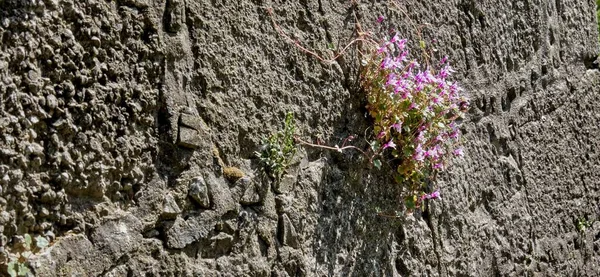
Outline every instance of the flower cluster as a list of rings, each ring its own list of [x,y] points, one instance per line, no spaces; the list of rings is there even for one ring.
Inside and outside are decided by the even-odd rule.
[[[395,170],[395,180],[408,188],[407,207],[416,207],[424,199],[434,199],[439,197],[439,190],[434,196],[426,193],[426,182],[438,171],[445,169],[450,155],[463,156],[463,149],[457,146],[461,135],[456,120],[462,117],[464,112],[468,109],[469,101],[462,95],[462,90],[458,83],[447,80],[454,71],[445,56],[431,65],[428,54],[424,54],[421,60],[411,59],[407,47],[407,40],[396,35],[383,42],[363,64],[361,79],[362,86],[367,95],[367,108],[374,121],[374,134],[376,138],[371,145],[375,152],[381,153],[383,157],[390,157]],[[424,43],[420,42],[423,51]],[[377,161],[376,165],[382,163]]]

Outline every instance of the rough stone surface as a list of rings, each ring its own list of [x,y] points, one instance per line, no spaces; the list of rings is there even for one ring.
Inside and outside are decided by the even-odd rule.
[[[165,217],[175,217],[177,214],[181,213],[181,210],[176,202],[174,198],[171,194],[167,194],[164,198],[162,214]],[[208,205],[210,204],[207,201]]]
[[[204,208],[210,208],[210,200],[209,189],[203,177],[199,176],[193,178],[190,182],[188,194],[197,204]]]
[[[238,180],[236,184],[240,187],[239,190],[243,193],[240,199],[240,203],[244,205],[250,205],[258,203],[261,201],[261,193],[258,186],[257,188],[257,183],[248,177],[243,177]]]
[[[8,254],[16,252],[24,234],[45,236],[52,244],[31,257],[28,265],[37,276],[534,276],[600,276],[600,173],[600,73],[596,59],[599,51],[595,1],[503,1],[487,0],[413,1],[355,1],[61,0],[0,0],[0,273],[5,273]],[[472,107],[462,124],[466,155],[436,179],[443,199],[429,202],[425,211],[407,214],[400,206],[400,189],[384,171],[371,170],[359,153],[305,149],[278,184],[261,176],[254,154],[264,138],[281,129],[281,122],[287,112],[294,112],[300,137],[336,146],[350,135],[360,136],[355,145],[364,148],[369,119],[365,117],[363,96],[357,86],[358,48],[353,45],[333,62],[322,62],[279,34],[278,28],[313,53],[329,59],[364,30],[380,35],[385,30],[396,29],[416,47],[418,29],[426,41],[451,58],[457,79],[472,99]],[[238,168],[248,176],[235,181],[222,176],[225,166]],[[594,223],[582,231],[576,226],[581,218]],[[375,23],[379,15],[386,17],[382,24]]]

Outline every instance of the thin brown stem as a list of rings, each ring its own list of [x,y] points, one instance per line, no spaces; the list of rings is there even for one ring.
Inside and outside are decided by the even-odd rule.
[[[326,63],[332,63],[341,56],[347,51],[349,47],[358,42],[364,42],[368,43],[377,44],[374,40],[368,38],[370,34],[363,32],[360,28],[360,26],[357,22],[358,34],[358,38],[354,39],[349,43],[336,55],[331,58],[327,59],[301,45],[299,41],[293,39],[285,33],[279,25],[275,21],[273,14],[272,8],[267,8],[267,11],[271,19],[273,25],[279,34],[302,51],[316,58],[320,61]]]
[[[303,140],[296,136],[295,137],[294,136],[296,143],[312,147],[325,149],[330,150],[334,150],[340,152],[347,149],[353,149],[358,151],[371,160],[371,156],[370,156],[363,150],[355,146],[350,145],[341,147],[335,146],[335,147],[317,144],[314,144]]]

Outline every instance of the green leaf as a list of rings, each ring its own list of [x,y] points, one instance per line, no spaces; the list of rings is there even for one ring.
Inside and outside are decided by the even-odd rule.
[[[414,209],[416,205],[415,196],[410,196],[405,199],[405,204],[408,209]]]
[[[27,234],[24,235],[26,246],[27,249],[31,249],[30,248],[32,244],[32,239],[31,235]]]
[[[23,263],[18,263],[18,275],[21,276],[26,276],[30,271],[30,269]]]
[[[19,255],[22,255],[20,256],[26,259],[30,259],[28,258],[34,254],[30,251],[25,251],[23,252]]]
[[[426,47],[425,41],[421,40],[420,41],[420,47],[423,49],[427,48]]]
[[[372,141],[370,145],[372,150],[375,152],[380,148],[380,143],[377,141]]]
[[[378,159],[377,159],[373,161],[374,166],[378,169],[381,169],[382,164],[380,160]]]
[[[37,236],[36,239],[36,247],[39,249],[43,249],[49,245],[49,241],[45,238],[41,236]]]
[[[16,261],[12,261],[8,263],[7,268],[7,273],[12,277],[16,277],[17,275],[17,271],[15,269],[16,265]]]
[[[401,184],[403,183],[404,179],[402,176],[403,175],[396,174],[395,173],[394,178],[396,182],[396,183]]]

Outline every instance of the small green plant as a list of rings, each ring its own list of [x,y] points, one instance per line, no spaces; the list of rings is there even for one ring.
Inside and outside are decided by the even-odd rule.
[[[580,217],[577,221],[577,228],[580,233],[585,233],[586,229],[592,226],[593,222],[594,221],[589,221],[584,217]]]
[[[284,130],[281,132],[277,132],[264,141],[260,151],[256,151],[255,156],[259,159],[262,169],[267,175],[275,180],[280,180],[291,160],[296,153],[296,145],[294,140],[295,126],[293,113],[289,112],[286,116],[284,123]]]
[[[600,33],[600,0],[596,0],[596,4],[597,4],[596,8],[597,8],[596,12],[597,18],[597,20],[599,35]],[[600,41],[600,35],[599,36],[599,43]]]
[[[40,252],[43,249],[49,245],[48,240],[41,236],[33,238],[28,233],[23,236],[24,240],[18,248],[18,253],[10,254],[9,258],[10,260],[7,265],[7,272],[11,277],[22,276],[27,276],[31,274],[28,264],[30,257],[36,253]]]

